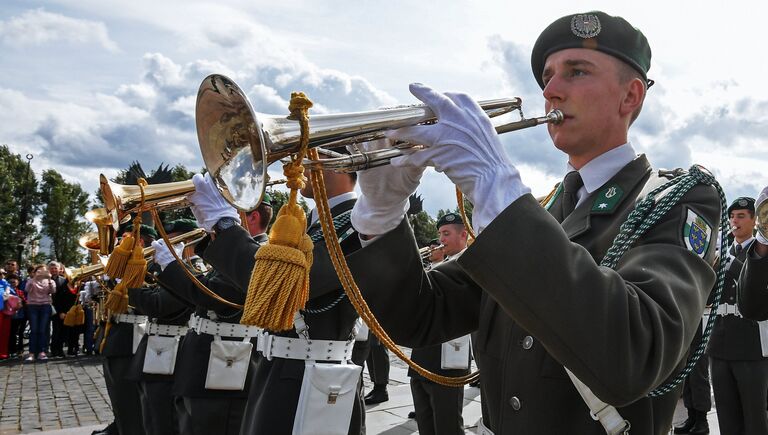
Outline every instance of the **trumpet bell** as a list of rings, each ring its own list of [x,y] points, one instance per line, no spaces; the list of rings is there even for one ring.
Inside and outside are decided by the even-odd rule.
[[[768,238],[768,200],[764,200],[756,206],[756,226],[757,230],[763,237]]]
[[[266,142],[261,124],[242,90],[227,77],[220,75],[211,75],[204,80],[198,91],[196,106],[196,124],[199,143],[205,165],[223,196],[234,206],[243,211],[249,211],[257,207],[263,196],[268,164],[265,160],[267,153]]]

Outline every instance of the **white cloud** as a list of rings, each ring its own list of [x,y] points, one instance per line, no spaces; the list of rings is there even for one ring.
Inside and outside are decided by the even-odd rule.
[[[104,23],[88,20],[68,17],[60,14],[48,12],[42,9],[36,9],[27,11],[18,16],[0,22],[0,39],[6,46],[37,46],[49,44],[67,43],[76,44],[86,44],[95,43],[108,51],[118,51],[118,46],[108,35],[107,28]]]

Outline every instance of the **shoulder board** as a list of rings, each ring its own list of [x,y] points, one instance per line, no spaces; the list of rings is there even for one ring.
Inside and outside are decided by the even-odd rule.
[[[687,170],[680,168],[676,168],[671,170],[665,169],[658,169],[658,176],[666,178],[670,180],[686,174]]]

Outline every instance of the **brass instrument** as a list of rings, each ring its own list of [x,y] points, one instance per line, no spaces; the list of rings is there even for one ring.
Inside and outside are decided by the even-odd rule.
[[[426,246],[422,248],[419,249],[419,254],[422,260],[423,261],[428,260],[432,253],[436,252],[435,251],[444,249],[445,246],[442,244],[435,246]]]
[[[75,283],[89,277],[102,274],[104,270],[107,261],[107,257],[101,257],[101,262],[97,264],[88,265],[77,268],[65,268],[65,276],[70,283]],[[188,246],[193,245],[201,241],[206,234],[205,229],[198,228],[170,239],[173,245],[184,241]],[[152,246],[143,248],[144,259],[148,259],[154,255],[155,250]]]
[[[756,207],[756,226],[757,230],[763,237],[768,238],[768,200],[762,200]]]
[[[97,234],[99,243],[98,248],[100,255],[108,255],[114,248],[116,237],[116,233],[120,224],[126,222],[129,217],[125,215],[122,220],[118,218],[117,214],[110,213],[106,208],[97,208],[87,212],[85,217],[88,221],[93,223],[97,228]],[[88,250],[96,246],[91,239],[83,240],[81,237],[80,244]],[[90,247],[83,246],[88,243]]]
[[[194,193],[195,189],[192,180],[156,184],[144,186],[144,206],[141,208],[142,198],[142,188],[137,185],[123,185],[109,181],[105,175],[100,174],[100,188],[104,202],[106,212],[112,216],[112,221],[121,220],[126,220],[131,213],[139,213],[153,209],[162,210],[183,208],[189,206],[187,195]],[[283,179],[273,180],[267,180],[266,186],[285,183]]]
[[[232,205],[241,210],[251,210],[259,204],[264,192],[268,165],[298,151],[300,132],[299,122],[287,116],[267,115],[254,112],[244,92],[231,80],[223,75],[212,74],[203,81],[198,92],[196,107],[196,121],[198,138],[204,162],[221,193]],[[309,147],[339,147],[382,138],[385,130],[436,122],[436,117],[426,105],[411,105],[363,112],[320,115],[312,116],[309,128]],[[387,164],[394,157],[401,155],[401,149],[414,146],[401,142],[394,148],[349,155],[335,154],[333,158],[306,162],[310,167],[340,171],[356,171]],[[496,126],[497,132],[502,133],[546,123],[559,123],[565,118],[561,111],[555,110],[544,116]],[[490,117],[516,111],[522,115],[520,98],[506,98],[478,102]]]

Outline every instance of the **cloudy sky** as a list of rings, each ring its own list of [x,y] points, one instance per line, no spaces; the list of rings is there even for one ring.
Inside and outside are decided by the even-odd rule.
[[[531,2],[463,1],[423,2],[403,1],[300,1],[60,0],[56,1],[4,0],[0,15],[0,143],[8,144],[15,153],[34,155],[33,168],[37,171],[53,167],[91,192],[97,188],[99,172],[111,176],[137,159],[148,169],[163,163],[202,167],[194,125],[194,101],[199,83],[210,73],[226,73],[246,90],[257,112],[285,114],[290,91],[303,90],[316,102],[313,114],[352,111],[415,102],[406,89],[409,82],[422,82],[442,90],[465,91],[479,99],[521,95],[527,115],[541,115],[544,101],[530,71],[529,51],[541,30],[561,15],[596,9],[623,16],[645,32],[654,51],[650,77],[657,80],[629,137],[637,150],[646,153],[655,166],[669,168],[703,164],[717,175],[729,198],[756,194],[768,181],[768,94],[764,85],[768,64],[762,56],[766,10],[765,2],[581,2],[553,0],[534,7]],[[565,156],[553,148],[543,127],[503,136],[503,144],[535,194],[544,194],[563,175]],[[420,189],[428,211],[455,207],[451,185],[443,175],[432,172],[426,176]]]

